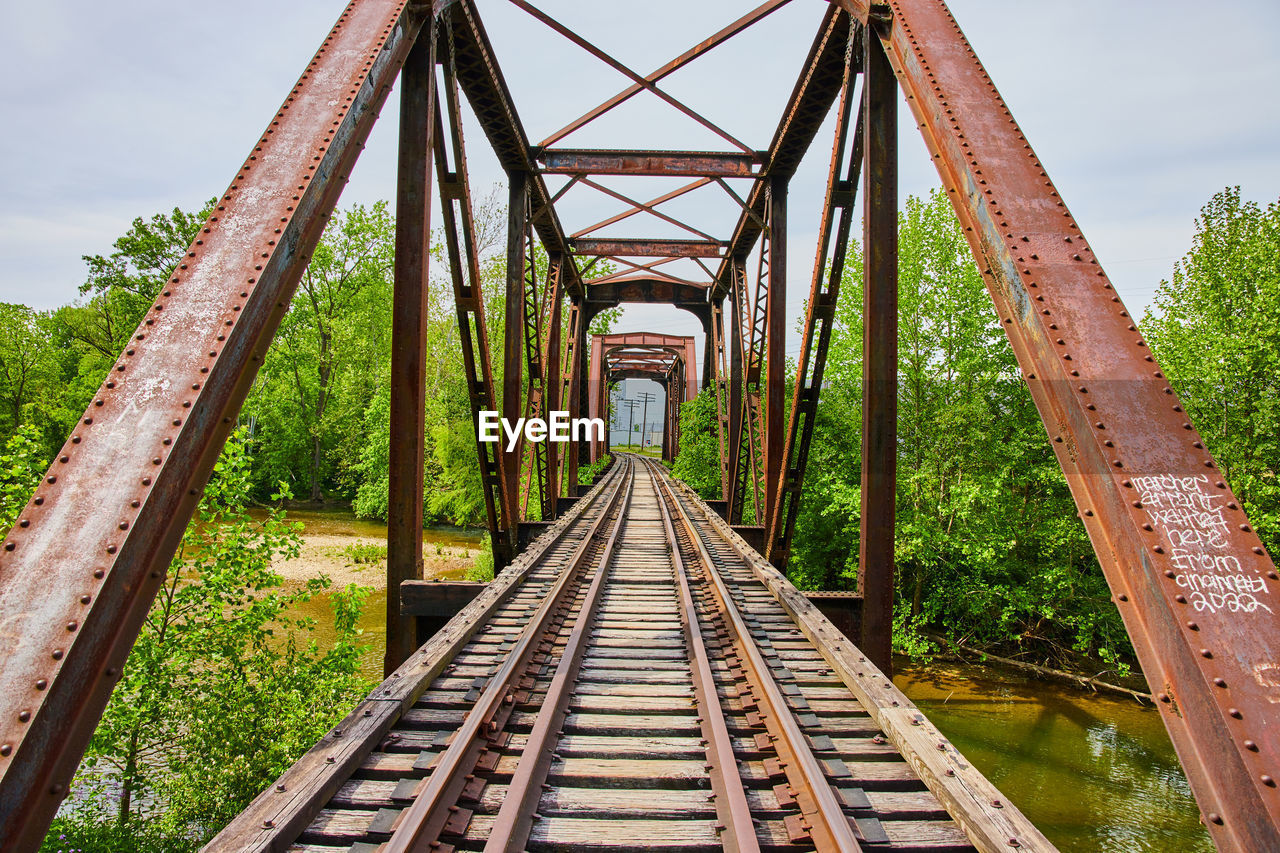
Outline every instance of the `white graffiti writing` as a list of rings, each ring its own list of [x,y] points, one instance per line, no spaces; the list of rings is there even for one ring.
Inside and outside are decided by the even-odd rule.
[[[1253,613],[1260,609],[1272,613],[1271,608],[1258,598],[1271,594],[1264,578],[1245,573],[1239,557],[1227,552],[1230,544],[1228,522],[1224,514],[1226,494],[1211,491],[1208,475],[1190,476],[1157,475],[1132,478],[1152,527],[1162,533],[1167,542],[1172,566],[1181,572],[1175,579],[1178,586],[1189,593],[1189,602],[1199,612]]]

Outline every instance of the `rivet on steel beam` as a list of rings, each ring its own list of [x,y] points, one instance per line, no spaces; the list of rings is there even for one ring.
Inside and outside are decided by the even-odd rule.
[[[5,543],[4,548],[7,551],[13,551],[16,547],[14,542],[10,541]]]
[[[31,715],[29,710],[24,710],[18,713],[18,718],[20,722],[25,722],[29,721]]]
[[[1251,740],[1246,740],[1242,743],[1246,749],[1253,752],[1258,752],[1259,748],[1255,742]]]
[[[1213,679],[1213,682],[1217,687],[1225,689],[1227,686],[1225,680],[1220,677]]]
[[[1222,817],[1216,813],[1209,813],[1207,817],[1209,822],[1218,825],[1222,825],[1223,821]]]
[[[12,749],[11,744],[6,743],[4,744],[0,744],[0,756],[7,756],[11,753]]]
[[[1209,649],[1203,648],[1200,651],[1200,655],[1205,658],[1210,659],[1213,657],[1212,653]]]
[[[66,629],[68,632],[72,632],[76,631],[78,627],[78,623],[74,621],[66,623]]]
[[[1228,709],[1228,714],[1233,718],[1238,719],[1242,719],[1242,712],[1238,709],[1233,707]]]
[[[1194,621],[1187,621],[1186,625],[1188,629],[1194,631],[1198,631],[1199,629],[1198,623]]]
[[[105,570],[102,568],[96,568],[93,573],[93,577],[99,579],[103,578],[105,574]]]
[[[1260,780],[1265,786],[1274,788],[1276,785],[1276,781],[1269,775],[1264,774],[1260,776]]]

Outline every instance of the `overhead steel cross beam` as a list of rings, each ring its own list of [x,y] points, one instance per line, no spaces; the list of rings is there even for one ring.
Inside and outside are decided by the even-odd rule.
[[[723,298],[733,286],[733,264],[736,259],[745,259],[759,238],[764,226],[766,199],[771,180],[790,177],[807,151],[836,98],[843,82],[844,57],[850,26],[850,17],[834,4],[827,11],[782,116],[761,168],[745,202],[744,209],[733,231],[725,257],[716,275],[715,298]]]
[[[530,143],[475,7],[474,0],[457,0],[452,4],[439,4],[459,10],[453,13],[455,23],[454,44],[458,77],[467,98],[502,167],[509,175],[516,172],[529,173],[529,191],[533,212],[531,220],[543,245],[549,253],[571,256],[565,233],[553,206],[552,197],[537,166]],[[573,298],[582,297],[581,280],[577,266],[570,261],[563,270],[565,287]]]
[[[423,22],[399,0],[360,0],[348,6],[265,130],[98,392],[0,550],[0,660],[0,850],[37,848],[81,758],[250,385],[347,177]]]
[[[853,16],[873,22],[961,222],[1047,430],[1146,676],[1215,843],[1229,851],[1280,850],[1280,714],[1280,576],[1073,218],[952,15],[941,0],[898,0],[885,6],[838,0]]]
[[[541,147],[549,146],[569,135],[645,89],[647,84],[654,84],[788,3],[791,0],[769,0],[645,77],[643,82],[637,82],[601,103],[539,143]]]
[[[734,146],[749,154],[755,153],[748,146],[650,81],[631,69],[603,50],[591,43],[563,24],[524,0],[508,0],[514,5],[520,8],[550,28],[639,85]]]

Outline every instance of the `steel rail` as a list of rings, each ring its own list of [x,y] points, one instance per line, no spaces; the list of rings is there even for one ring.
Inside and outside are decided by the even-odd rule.
[[[788,705],[784,696],[771,673],[699,533],[675,493],[661,476],[655,476],[660,495],[667,494],[702,563],[718,605],[760,692],[760,700],[769,712],[763,717],[776,723],[780,735],[773,741],[789,777],[792,769],[797,770],[803,790],[797,798],[797,804],[806,820],[809,834],[819,850],[861,851],[861,847],[851,824]]]
[[[522,634],[494,675],[426,779],[427,784],[401,816],[397,828],[385,846],[384,853],[402,853],[431,849],[449,816],[448,807],[456,802],[479,755],[485,749],[482,737],[491,741],[498,735],[495,717],[504,707],[513,704],[511,682],[527,666],[553,615],[568,597],[578,569],[633,478],[633,466],[629,463],[617,473],[618,483],[601,507],[598,515]]]
[[[525,849],[537,810],[538,804],[553,758],[551,745],[560,732],[568,713],[568,705],[587,646],[588,629],[595,616],[619,535],[624,526],[634,486],[634,465],[630,465],[628,479],[622,487],[624,494],[618,510],[618,519],[597,560],[594,575],[558,663],[551,683],[548,687],[495,821],[493,832],[486,843],[485,851],[516,853]]]
[[[745,792],[703,637],[701,623],[693,600],[688,577],[670,514],[662,494],[658,476],[651,473],[658,496],[657,502],[669,543],[673,570],[680,596],[680,614],[691,655],[689,663],[694,685],[698,713],[707,747],[710,775],[717,814],[724,827],[722,841],[726,849],[751,852],[759,850],[759,842],[755,832],[751,811]]]

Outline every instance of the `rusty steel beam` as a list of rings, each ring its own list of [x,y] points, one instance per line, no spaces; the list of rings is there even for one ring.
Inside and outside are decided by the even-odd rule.
[[[747,153],[753,153],[750,148],[727,132],[618,60],[584,38],[575,31],[524,0],[508,0],[513,4],[568,40],[630,79],[636,84],[647,90],[677,110],[736,147]]]
[[[787,210],[788,176],[776,173],[770,180],[769,265],[765,323],[764,353],[765,357],[764,398],[765,413],[761,425],[764,464],[761,490],[764,500],[763,515],[757,508],[757,522],[768,529],[777,508],[776,498],[782,478],[784,463],[786,371],[787,367],[785,353],[787,275]]]
[[[677,307],[694,306],[707,306],[708,291],[706,287],[671,282],[664,279],[648,277],[615,278],[601,283],[587,282],[587,301],[614,305],[621,303],[648,303],[669,304]]]
[[[545,174],[578,174],[714,178],[719,177],[751,178],[755,176],[755,168],[763,161],[763,154],[691,151],[545,149],[537,153]]]
[[[478,251],[461,116],[455,57],[450,40],[444,39],[444,99],[437,97],[435,116],[435,160],[441,205],[442,230],[445,237],[462,360],[468,388],[471,417],[477,424],[480,411],[497,409]],[[504,565],[514,552],[518,527],[509,514],[508,486],[503,474],[499,442],[479,442],[477,433],[476,448],[487,522],[496,567]],[[447,108],[450,122],[448,130],[449,146],[445,144],[444,112]]]
[[[522,172],[528,174],[534,226],[542,243],[548,251],[569,255],[565,233],[551,202],[552,197],[537,168],[527,134],[520,119],[473,0],[455,0],[450,3],[437,2],[452,25],[451,35],[458,77],[467,99],[501,166],[507,173]],[[571,295],[581,297],[581,280],[576,266],[571,261],[565,271],[565,285]]]
[[[942,0],[901,0],[874,9],[882,41],[974,252],[1062,468],[1213,840],[1222,851],[1280,850],[1280,792],[1275,788],[1280,752],[1275,709],[1280,700],[1280,575],[1121,301],[1063,200]],[[867,4],[838,0],[851,14],[868,16]]]
[[[878,37],[864,38],[863,83],[865,186],[864,199],[863,385],[862,452],[858,586],[863,598],[861,649],[885,675],[891,675],[893,618],[897,441],[898,245],[897,189],[897,87],[890,61]]]
[[[799,508],[808,456],[813,433],[840,286],[844,273],[863,155],[864,113],[860,108],[856,123],[850,127],[855,79],[862,66],[861,30],[851,35],[846,62],[845,81],[838,110],[822,216],[795,380],[786,438],[782,454],[784,469],[775,497],[776,510],[766,537],[766,558],[778,568],[786,568]],[[847,165],[843,162],[851,134],[853,142]]]
[[[768,0],[687,51],[643,78],[647,83],[655,83],[687,64],[788,3],[791,0]],[[644,85],[635,83],[590,110],[538,144],[543,147],[554,144],[645,89]]]
[[[430,237],[430,209],[435,99],[435,33],[428,33],[414,44],[401,75],[399,162],[396,207],[396,234],[392,321],[387,569],[387,590],[398,590],[402,582],[422,577],[425,439],[426,363]],[[395,595],[387,595],[384,678],[396,670],[416,647],[416,619],[402,615]]]
[[[520,170],[508,173],[509,202],[508,207],[506,282],[504,317],[502,417],[513,424],[525,415],[523,358],[526,338],[526,263],[531,263],[525,234],[529,224],[529,174]],[[500,442],[503,476],[507,486],[506,518],[515,525],[522,519],[519,469],[523,448],[523,437],[517,439],[514,450],[507,451],[505,442]]]
[[[714,296],[719,299],[734,287],[732,259],[746,257],[759,238],[764,227],[765,209],[769,183],[774,176],[788,177],[793,174],[835,101],[843,81],[844,55],[851,24],[850,17],[833,3],[827,10],[767,152],[765,162],[748,194],[745,207],[733,231],[725,257],[717,271]]]
[[[728,360],[728,347],[725,341],[723,299],[712,303],[710,362],[710,381],[714,390],[716,406],[716,433],[721,485],[721,499],[727,498],[728,490],[728,451],[727,434],[729,425],[726,407],[728,403],[727,383],[729,379]]]
[[[545,297],[548,303],[544,309],[544,335],[542,345],[542,364],[545,372],[544,387],[544,411],[549,412],[560,410],[562,402],[561,374],[562,344],[562,315],[563,289],[561,284],[565,259],[563,255],[554,255],[549,258],[549,270]],[[547,441],[546,447],[545,477],[541,499],[542,520],[552,520],[558,516],[557,499],[560,494],[560,443]]]
[[[349,5],[251,151],[73,432],[0,551],[0,660],[0,850],[37,848],[95,727],[238,411],[354,161],[422,24],[395,0],[365,0]]]
[[[685,258],[700,257],[721,257],[725,243],[712,240],[679,240],[612,238],[577,238],[572,241],[573,250],[578,254],[584,256]]]

